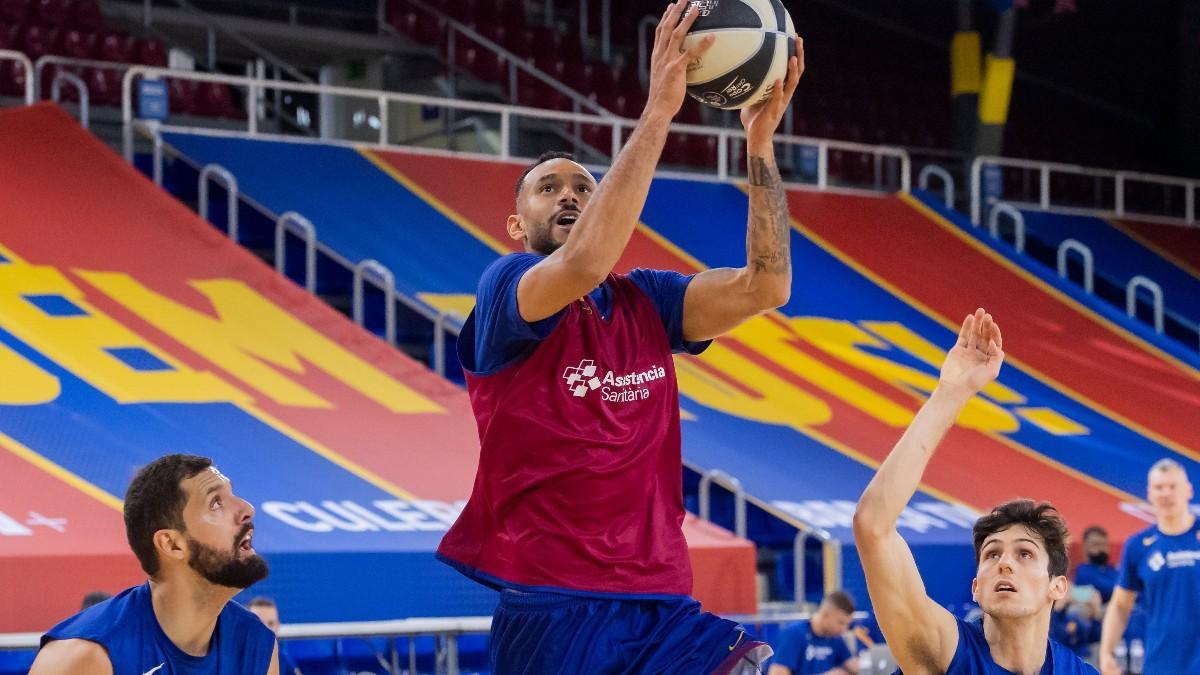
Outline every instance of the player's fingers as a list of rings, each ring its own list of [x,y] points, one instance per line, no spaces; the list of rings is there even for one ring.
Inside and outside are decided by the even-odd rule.
[[[678,25],[681,8],[682,3],[678,0],[668,5],[661,20],[656,30],[656,38],[655,45],[661,49],[666,47],[670,43],[672,32]]]
[[[695,41],[681,56],[681,61],[690,62],[704,53],[715,43],[716,37],[710,34],[705,36],[700,40]]]
[[[797,57],[799,74],[803,74],[805,66],[805,62],[804,41],[802,37],[796,36],[796,51],[795,56]]]
[[[699,11],[691,11],[685,14],[672,33],[671,42],[675,45],[676,50],[680,50],[680,48],[686,35],[699,16]],[[680,5],[680,13],[687,7],[687,0],[681,0]]]
[[[968,346],[969,336],[972,332],[974,327],[974,315],[969,313],[965,318],[962,324],[958,338],[957,345],[964,347]]]
[[[1003,349],[1003,341],[1002,334],[1000,328],[997,324],[993,323],[992,340],[997,344],[999,348]]]

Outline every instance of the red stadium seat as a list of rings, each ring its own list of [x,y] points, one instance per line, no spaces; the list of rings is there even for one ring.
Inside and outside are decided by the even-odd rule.
[[[29,58],[34,61],[47,54],[55,53],[61,49],[61,37],[59,29],[53,27],[35,24],[25,26],[21,40],[22,49]]]
[[[28,0],[0,0],[0,21],[11,24],[15,24],[23,21],[28,17],[31,2]]]
[[[196,112],[203,115],[215,117],[235,117],[237,112],[233,104],[230,90],[227,84],[212,82],[203,82],[198,86]]]
[[[44,24],[52,26],[61,26],[66,24],[69,14],[69,6],[67,0],[36,0],[34,9],[34,13],[38,21]]]
[[[89,91],[90,105],[116,106],[121,104],[121,73],[117,70],[106,68],[88,68],[83,75]]]
[[[704,168],[716,168],[718,159],[718,142],[716,137],[691,135],[688,145],[687,156],[688,164],[695,167]]]
[[[168,88],[169,110],[170,114],[192,114],[197,106],[197,82],[193,80],[173,79],[168,79]]]
[[[135,40],[122,31],[113,31],[106,33],[99,39],[95,56],[98,60],[126,63],[131,63],[133,59]]]
[[[81,30],[72,28],[64,33],[61,49],[63,55],[71,58],[86,59],[90,58],[94,52],[98,36],[93,32],[85,32]]]
[[[74,6],[69,18],[70,25],[85,31],[98,32],[104,30],[104,19],[98,3],[94,0],[79,0]]]
[[[147,65],[159,67],[166,67],[168,63],[168,56],[166,47],[160,40],[154,39],[141,39],[136,42],[135,53],[137,62]]]
[[[506,62],[494,52],[481,47],[470,47],[464,56],[463,67],[480,79],[489,82],[503,82],[506,78]]]

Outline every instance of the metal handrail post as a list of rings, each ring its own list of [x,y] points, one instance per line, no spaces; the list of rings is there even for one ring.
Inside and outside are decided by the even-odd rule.
[[[51,85],[51,100],[59,103],[62,83],[66,82],[74,86],[79,97],[80,115],[81,126],[85,129],[89,129],[89,93],[86,85],[80,77],[73,73],[59,70],[56,74]]]
[[[202,168],[199,175],[198,196],[198,208],[200,216],[208,221],[209,205],[209,179],[215,179],[224,186],[227,192],[227,232],[230,239],[236,243],[240,243],[237,205],[239,196],[239,190],[237,182],[233,174],[219,164],[209,163]]]
[[[35,87],[35,72],[33,64],[29,58],[22,52],[13,50],[8,50],[0,49],[0,60],[9,60],[16,61],[22,65],[25,73],[25,87],[24,96],[26,105],[32,105],[36,102]]]
[[[1007,203],[999,202],[994,205],[989,213],[988,220],[988,230],[993,238],[1000,239],[999,228],[999,215],[1008,215],[1013,222],[1014,232],[1014,246],[1018,253],[1023,253],[1025,245],[1025,226],[1023,216],[1018,209]]]
[[[943,202],[947,208],[953,209],[954,203],[955,186],[953,176],[943,167],[931,164],[922,168],[918,175],[918,188],[924,190],[929,190],[929,181],[931,177],[936,177],[941,179],[943,184]]]
[[[1129,280],[1126,289],[1126,301],[1127,315],[1131,318],[1136,318],[1137,289],[1144,288],[1150,292],[1153,298],[1153,318],[1155,331],[1160,334],[1164,331],[1164,305],[1162,288],[1157,282],[1143,275],[1136,275]]]
[[[746,492],[739,479],[720,469],[713,469],[703,474],[701,478],[698,491],[699,509],[699,517],[703,520],[711,520],[711,484],[715,483],[727,488],[734,493],[735,501],[735,534],[740,537],[745,538],[747,529]]]
[[[395,310],[396,293],[395,279],[393,273],[381,263],[373,258],[362,261],[354,267],[352,294],[352,315],[354,322],[360,326],[364,325],[365,316],[364,307],[364,279],[368,272],[376,276],[381,285],[385,295],[385,337],[388,343],[394,346],[396,342],[396,329]]]
[[[288,211],[278,217],[276,221],[275,256],[275,270],[286,277],[285,257],[286,253],[286,233],[290,230],[295,232],[305,240],[305,277],[304,288],[311,293],[315,293],[316,287],[316,228],[307,218],[294,211]]]
[[[1068,279],[1067,261],[1069,252],[1074,251],[1080,255],[1084,269],[1084,277],[1083,284],[1087,294],[1092,294],[1094,289],[1094,259],[1092,251],[1084,243],[1069,237],[1060,244],[1057,253],[1057,268],[1059,276],[1064,279]]]

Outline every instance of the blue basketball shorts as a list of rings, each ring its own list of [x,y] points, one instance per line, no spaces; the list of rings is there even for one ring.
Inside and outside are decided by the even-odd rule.
[[[768,659],[772,651],[765,643],[753,640],[739,624],[702,611],[698,602],[688,597],[641,600],[594,598],[542,592],[528,593],[504,589],[492,623],[490,657],[493,675],[751,675],[761,672],[759,664]]]

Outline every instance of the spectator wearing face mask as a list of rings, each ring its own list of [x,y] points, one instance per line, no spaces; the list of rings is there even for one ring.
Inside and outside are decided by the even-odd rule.
[[[1108,603],[1118,578],[1118,569],[1110,562],[1108,534],[1103,527],[1092,525],[1083,532],[1083,551],[1087,561],[1077,566],[1074,582],[1076,587],[1091,586],[1099,592],[1103,603]]]

